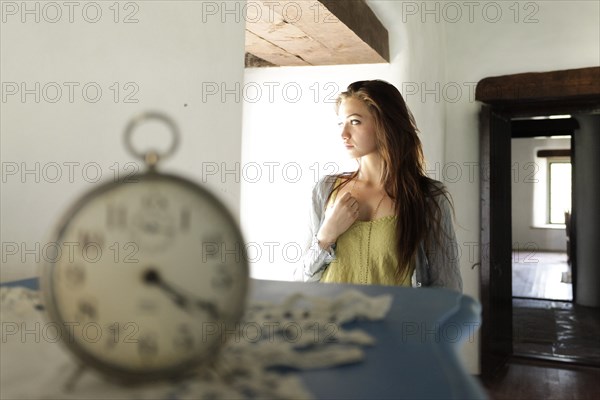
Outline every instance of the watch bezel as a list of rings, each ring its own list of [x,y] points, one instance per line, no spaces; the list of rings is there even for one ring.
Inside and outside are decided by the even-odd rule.
[[[107,362],[98,358],[89,352],[75,340],[67,340],[70,334],[67,330],[57,302],[53,280],[57,262],[49,260],[43,267],[40,274],[40,288],[47,318],[50,322],[55,323],[60,331],[61,343],[84,365],[89,365],[109,378],[128,383],[178,377],[187,374],[192,370],[211,363],[226,342],[226,338],[215,341],[215,345],[206,354],[201,357],[187,359],[179,364],[154,369],[138,370]],[[160,173],[153,169],[149,171],[113,181],[103,183],[79,197],[67,210],[57,225],[52,238],[57,244],[61,242],[75,216],[92,200],[126,184],[142,184],[146,182],[166,182],[180,184],[196,193],[202,199],[208,202],[220,212],[232,229],[240,244],[241,260],[238,266],[244,269],[241,274],[246,278],[241,283],[240,295],[241,301],[236,310],[232,310],[225,315],[227,319],[219,322],[229,326],[234,327],[240,320],[244,312],[249,288],[249,265],[242,233],[237,222],[229,210],[211,191],[184,177],[166,173]]]

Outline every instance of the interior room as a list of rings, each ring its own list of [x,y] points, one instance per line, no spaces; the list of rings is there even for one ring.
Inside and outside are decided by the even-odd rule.
[[[2,97],[0,115],[2,175],[0,230],[2,237],[1,289],[44,275],[59,253],[66,256],[71,249],[55,247],[73,213],[94,197],[82,197],[105,183],[134,182],[137,175],[153,169],[190,181],[212,193],[215,211],[206,213],[201,245],[181,245],[172,257],[184,257],[195,247],[205,255],[206,241],[215,240],[211,227],[229,226],[242,237],[242,248],[225,247],[223,257],[244,253],[253,305],[301,291],[307,299],[332,298],[342,289],[323,295],[322,286],[297,282],[311,234],[308,230],[313,188],[324,176],[357,170],[357,161],[348,157],[340,138],[335,99],[354,81],[381,79],[398,88],[417,124],[429,177],[443,183],[451,196],[463,293],[407,288],[394,298],[388,316],[403,333],[414,333],[410,311],[398,299],[406,296],[430,311],[438,308],[421,293],[436,293],[438,303],[457,304],[443,326],[475,326],[435,356],[459,368],[455,374],[440,366],[431,376],[444,384],[399,392],[382,384],[373,368],[354,384],[380,389],[371,397],[592,398],[600,368],[600,271],[597,266],[600,134],[600,5],[598,1],[559,1],[471,2],[358,0],[244,1],[141,1],[103,2],[2,2],[1,47]],[[49,398],[53,393],[78,398],[71,386],[95,388],[88,395],[120,396],[118,389],[105,390],[85,374],[62,372],[65,387],[52,386],[59,378],[44,370],[44,361],[60,370],[68,358],[52,350],[36,365],[43,377],[35,387],[26,387],[27,377],[11,367],[14,357],[33,360],[41,353],[17,322],[2,318],[1,397]],[[164,398],[183,398],[190,393],[226,398],[241,397],[350,398],[351,377],[364,371],[345,365],[325,376],[320,369],[276,378],[279,392],[261,392],[251,378],[236,392],[193,386],[165,388]],[[357,348],[322,358],[349,364],[367,353],[365,367],[394,365],[394,354],[377,345],[366,351],[362,336],[348,339]],[[402,347],[406,359],[440,337],[422,336],[406,339],[387,334],[380,342]],[[188,303],[152,266],[143,273],[144,284],[163,290],[184,310]],[[138,236],[101,245],[122,266],[128,256],[136,257]],[[393,293],[390,288],[366,288],[358,301],[374,313],[385,308],[374,296]],[[481,91],[486,78],[516,82],[509,93],[500,85],[495,93]],[[118,228],[127,217],[117,206],[100,219]],[[166,257],[173,241],[168,230],[163,239],[147,244]],[[85,250],[102,240],[79,230],[72,236]],[[26,296],[13,301],[5,290],[2,297],[3,314],[20,301],[35,301]],[[134,296],[123,280],[106,298]],[[352,327],[362,327],[360,306],[348,306]],[[191,229],[187,207],[176,216],[178,229]],[[40,288],[48,300],[59,302],[59,289]],[[502,237],[502,263],[496,263],[498,231]],[[486,218],[485,211],[498,205],[504,215]],[[230,277],[216,277],[221,287],[230,287]],[[270,313],[258,308],[255,313],[269,323]],[[142,113],[155,117],[149,123],[134,118]],[[129,396],[154,395],[142,387]],[[504,325],[499,338],[490,332],[496,325]],[[203,302],[197,306],[207,314],[215,311]],[[8,353],[5,338],[19,343]],[[244,298],[245,282],[232,299]],[[415,375],[429,366],[416,361]],[[139,226],[149,231],[155,228],[143,220]],[[492,144],[503,134],[503,148]],[[151,341],[142,341],[147,352],[153,349]],[[303,367],[274,365],[296,371]],[[503,186],[493,189],[498,175]],[[374,327],[366,330],[380,339]]]
[[[578,121],[582,116],[555,115],[514,121],[515,129],[511,138],[512,202],[512,237],[513,241],[512,280],[514,344],[513,352],[522,356],[597,365],[600,360],[597,353],[598,319],[595,308],[583,305],[575,298],[573,274],[574,232],[570,223],[573,205],[578,194],[584,196],[582,189],[576,189],[572,177],[576,175],[575,161],[580,160],[580,168],[584,170],[588,168],[585,161],[575,157],[570,145],[587,134]],[[541,136],[539,130],[545,131],[545,136]]]

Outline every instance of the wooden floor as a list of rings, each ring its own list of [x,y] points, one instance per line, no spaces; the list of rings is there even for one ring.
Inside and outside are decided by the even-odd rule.
[[[513,352],[517,355],[532,355],[577,362],[590,365],[600,365],[600,313],[597,309],[578,305],[572,301],[572,284],[564,281],[569,270],[566,253],[540,252],[513,252]]]
[[[518,252],[513,252],[512,269],[512,281],[513,297],[518,297],[561,300],[570,301],[573,299],[572,288],[572,284],[563,281],[564,276],[569,270],[566,253],[544,252]]]
[[[492,378],[482,382],[491,399],[497,400],[508,399],[557,399],[564,400],[568,399],[589,400],[600,398],[600,368],[586,367],[560,364],[542,361],[514,358],[505,369]]]
[[[513,257],[512,279],[513,297],[513,321],[514,351],[522,355],[513,357],[506,367],[495,376],[482,382],[492,399],[593,399],[600,398],[600,367],[596,366],[600,357],[600,314],[591,309],[573,304],[572,285],[565,278],[569,269],[565,253],[550,253],[538,252],[532,254],[514,252]],[[577,360],[585,365],[564,362],[566,360]],[[540,360],[531,357],[547,357],[549,361]]]
[[[542,300],[533,300],[513,299],[513,354],[546,357],[566,361],[575,361],[581,364],[600,366],[600,309],[581,306],[574,303]]]

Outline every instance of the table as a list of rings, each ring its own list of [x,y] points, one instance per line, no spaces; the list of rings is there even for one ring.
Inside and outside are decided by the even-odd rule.
[[[448,399],[487,398],[485,391],[476,378],[467,373],[458,356],[458,350],[465,341],[474,339],[474,335],[480,324],[480,304],[470,297],[450,290],[435,288],[422,288],[418,289],[387,286],[371,286],[251,280],[251,298],[258,300],[280,301],[291,293],[299,291],[308,295],[325,297],[334,296],[349,288],[355,289],[372,296],[390,293],[394,298],[388,316],[382,321],[361,321],[351,323],[374,336],[377,342],[375,346],[366,348],[366,360],[361,363],[329,369],[304,371],[299,374],[308,388],[317,398],[330,399],[392,399],[407,398]],[[5,283],[2,286],[25,286],[37,290],[37,279]]]
[[[449,399],[486,398],[486,393],[476,379],[467,373],[458,356],[459,346],[467,340],[472,340],[480,322],[480,305],[473,298],[445,289],[422,288],[418,289],[387,286],[370,286],[268,281],[253,281],[253,297],[261,300],[281,299],[294,290],[317,296],[332,296],[350,287],[357,289],[369,295],[392,294],[394,299],[389,313],[384,321],[354,323],[377,338],[377,345],[366,349],[367,362],[328,370],[302,372],[303,378],[310,390],[320,398],[356,399],[375,398],[411,398],[438,398]]]

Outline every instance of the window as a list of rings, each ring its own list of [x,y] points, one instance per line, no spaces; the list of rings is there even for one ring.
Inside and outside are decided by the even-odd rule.
[[[548,224],[565,224],[565,212],[571,211],[571,165],[570,158],[548,158]]]

